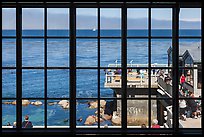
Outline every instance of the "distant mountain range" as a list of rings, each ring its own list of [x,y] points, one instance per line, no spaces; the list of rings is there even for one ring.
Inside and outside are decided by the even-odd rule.
[[[43,14],[40,12],[28,12],[30,11],[24,12],[23,17],[23,28],[24,29],[43,29],[43,24],[44,19],[43,18]],[[69,25],[68,16],[69,15],[61,14],[50,13],[49,15],[48,13],[48,29],[63,29],[68,28]],[[90,29],[97,28],[97,18],[93,16],[85,15],[78,15],[77,18],[77,29]],[[119,18],[115,18],[101,17],[101,29],[120,29],[121,27],[121,21]],[[130,18],[132,19],[128,19],[128,29],[147,29],[148,27],[148,20],[145,18],[140,18],[134,19]],[[11,11],[7,10],[6,14],[3,14],[3,25],[3,29],[15,29],[15,13]],[[164,20],[152,19],[152,29],[170,29],[171,27],[171,21]],[[200,21],[180,21],[180,28],[183,29],[200,29],[201,25]],[[7,20],[4,20],[5,16]]]

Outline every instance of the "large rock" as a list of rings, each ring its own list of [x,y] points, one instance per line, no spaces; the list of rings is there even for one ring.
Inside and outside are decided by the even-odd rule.
[[[69,101],[67,100],[62,100],[58,103],[61,107],[62,106],[63,109],[68,109],[69,107]]]
[[[59,103],[56,102],[49,102],[48,105],[55,105]]]
[[[22,100],[22,105],[25,106],[29,105],[30,103],[30,101],[28,100]]]
[[[16,99],[15,101],[11,102],[12,105],[16,105]]]
[[[35,101],[37,102],[31,102],[32,105],[38,106],[44,104],[40,101]]]
[[[12,104],[12,102],[2,102],[2,104]]]
[[[117,113],[114,112],[111,120],[114,125],[121,125],[121,117],[115,114]]]
[[[96,121],[96,116],[92,115],[93,116],[88,116],[84,124],[87,125],[91,125],[95,123]]]
[[[98,102],[96,101],[94,102],[93,100],[92,102],[88,102],[89,108],[93,109],[98,108]]]
[[[100,106],[101,108],[105,108],[106,102],[105,100],[100,100]]]

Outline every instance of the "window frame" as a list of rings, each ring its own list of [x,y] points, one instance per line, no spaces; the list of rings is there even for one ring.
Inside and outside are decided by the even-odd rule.
[[[114,133],[122,134],[157,133],[172,134],[189,133],[195,133],[202,134],[203,122],[200,129],[179,129],[178,114],[178,92],[174,92],[173,97],[173,129],[153,129],[149,128],[144,130],[142,129],[131,129],[127,128],[127,100],[131,100],[126,98],[127,84],[127,45],[127,38],[142,38],[140,37],[127,37],[127,8],[148,8],[148,37],[144,37],[148,39],[148,62],[151,62],[151,40],[154,38],[159,38],[172,39],[172,45],[176,45],[172,49],[173,54],[172,57],[172,62],[173,66],[165,69],[172,69],[173,73],[173,91],[177,91],[178,89],[179,69],[186,68],[184,67],[179,67],[179,38],[187,39],[200,38],[202,43],[201,47],[203,47],[202,36],[198,37],[193,37],[179,36],[179,8],[188,7],[194,8],[195,7],[201,8],[202,3],[180,3],[176,2],[172,3],[158,3],[154,2],[140,3],[122,2],[102,3],[99,2],[95,3],[75,2],[49,3],[48,1],[44,3],[19,2],[9,3],[9,1],[13,2],[15,0],[10,0],[7,2],[1,2],[1,8],[16,8],[16,36],[2,36],[2,28],[1,33],[2,38],[16,38],[16,67],[2,67],[2,55],[1,58],[1,76],[2,74],[2,70],[7,69],[16,69],[16,98],[9,98],[17,100],[16,112],[17,128],[15,129],[5,129],[1,128],[3,134],[14,134],[17,132],[23,132],[28,133],[36,131],[45,131],[45,133],[50,133],[54,130],[58,134],[62,133],[69,134],[84,134],[88,133],[97,134],[109,134]],[[114,37],[121,40],[121,56],[122,62],[121,66],[122,70],[122,90],[125,91],[120,99],[122,104],[122,128],[115,128],[107,129],[99,128],[95,129],[85,128],[76,128],[76,100],[78,99],[76,96],[76,69],[94,69],[98,71],[98,93],[97,100],[106,99],[100,97],[100,71],[106,67],[100,67],[100,39],[109,38],[111,37],[100,37],[100,8],[121,8],[121,37]],[[69,69],[70,83],[70,94],[69,98],[62,98],[70,100],[70,123],[70,128],[66,129],[51,129],[47,128],[47,80],[47,69]],[[21,129],[22,113],[22,69],[44,69],[44,97],[43,99],[45,104],[44,121],[45,129]],[[47,67],[47,38],[60,38],[47,36],[47,8],[56,8],[60,7],[69,8],[70,17],[70,24],[69,29],[70,33],[69,36],[63,38],[69,38],[69,48],[70,62],[69,67]],[[44,39],[44,67],[22,67],[22,38],[40,38]],[[33,37],[22,36],[22,8],[36,8],[44,8],[44,36],[40,37],[31,36]],[[98,33],[96,37],[76,37],[76,8],[97,8],[98,12],[97,14],[98,22]],[[84,39],[95,38],[98,40],[98,62],[97,67],[76,67],[76,42],[77,38],[86,38]],[[172,8],[172,37],[151,36],[151,8]],[[148,99],[149,105],[148,110],[151,112],[151,84],[150,83],[148,89],[149,93]],[[148,63],[149,78],[152,69],[151,63]],[[151,125],[151,113],[149,114],[149,125]],[[98,102],[98,112],[100,109],[100,105]],[[2,128],[2,119],[1,117],[0,125]],[[2,98],[2,92],[1,93],[1,101],[6,98]],[[201,23],[203,20],[203,14],[201,17]],[[2,78],[0,87],[2,88]],[[100,127],[100,123],[98,121],[98,127]],[[151,83],[151,77],[148,82]],[[160,98],[155,99],[160,101]],[[2,45],[0,50],[2,52]],[[201,49],[201,56],[203,55]],[[204,99],[202,98],[202,104]],[[0,114],[2,114],[1,110]],[[2,16],[2,9],[1,14]],[[1,22],[2,24],[2,17]]]

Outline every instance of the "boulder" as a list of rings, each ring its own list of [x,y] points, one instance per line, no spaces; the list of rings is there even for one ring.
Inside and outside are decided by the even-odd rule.
[[[92,115],[90,116],[88,116],[84,124],[87,125],[91,125],[95,123],[96,121],[96,116]]]
[[[48,105],[53,105],[57,104],[57,102],[49,102]]]
[[[2,102],[2,104],[12,104],[12,102]]]
[[[88,105],[89,103],[89,108],[94,109],[98,107],[98,102],[96,101],[94,102],[89,102]]]
[[[62,100],[57,103],[60,105],[61,105],[69,103],[69,101],[67,100]]]
[[[29,105],[30,103],[30,101],[28,100],[22,100],[22,105],[25,106]]]
[[[33,104],[32,103],[34,104],[33,105],[38,106],[44,104],[40,101],[37,101],[33,103],[33,102],[30,103]]]
[[[100,100],[100,106],[101,108],[105,108],[106,102],[105,100]]]
[[[68,109],[69,107],[69,103],[65,103],[67,104],[63,104],[61,105],[63,109]]]

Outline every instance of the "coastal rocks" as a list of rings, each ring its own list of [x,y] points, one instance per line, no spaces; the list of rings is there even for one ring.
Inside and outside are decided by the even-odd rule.
[[[64,109],[68,109],[69,107],[69,101],[67,100],[60,100],[62,101],[58,102],[58,106],[59,105]]]
[[[56,102],[49,102],[48,104],[49,106],[59,104]]]
[[[31,102],[32,105],[38,106],[44,104],[40,101],[35,101],[37,102]]]
[[[30,103],[30,101],[28,100],[22,100],[22,105],[25,106],[29,105]]]
[[[88,116],[84,124],[87,125],[91,125],[95,123],[96,121],[96,116],[92,115],[90,116]]]
[[[88,102],[89,108],[94,109],[98,107],[98,101],[90,101],[92,102]],[[105,100],[100,100],[100,106],[101,108],[105,108],[106,102]]]
[[[16,105],[16,99],[15,101],[11,102],[12,105]]]

